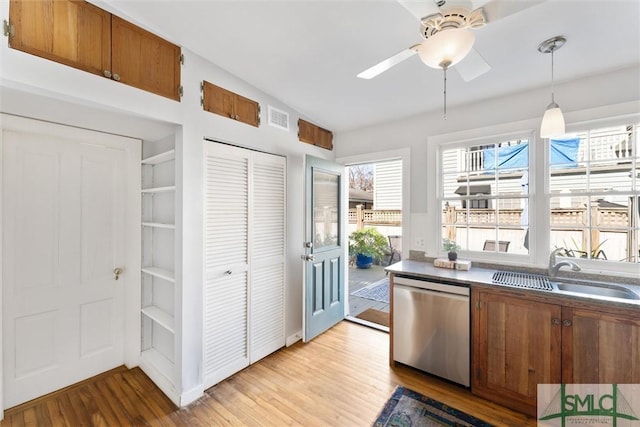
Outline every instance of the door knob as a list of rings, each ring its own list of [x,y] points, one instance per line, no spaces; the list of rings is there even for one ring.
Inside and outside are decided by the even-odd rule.
[[[315,259],[314,255],[301,255],[301,259],[305,260],[306,261],[314,261]]]
[[[122,268],[116,267],[113,271],[114,275],[115,275],[114,279],[117,280],[119,279],[120,274],[122,274],[123,270]]]

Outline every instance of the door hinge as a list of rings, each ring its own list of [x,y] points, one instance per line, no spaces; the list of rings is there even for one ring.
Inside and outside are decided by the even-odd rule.
[[[182,52],[179,56],[179,61],[181,65],[184,65],[185,61],[184,53],[183,55]]]
[[[201,106],[204,107],[205,103],[204,96],[201,96],[200,101]]]
[[[3,32],[4,36],[11,38],[15,37],[15,27],[12,23],[11,25],[7,20],[3,20]]]
[[[181,84],[178,88],[178,93],[180,98],[182,98],[184,93],[184,90],[182,85]]]

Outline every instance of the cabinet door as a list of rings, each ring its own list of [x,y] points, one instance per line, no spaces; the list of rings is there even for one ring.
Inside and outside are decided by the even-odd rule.
[[[472,364],[472,389],[474,393],[530,415],[536,414],[537,383],[559,383],[561,378],[561,328],[560,324],[561,307],[556,305],[529,301],[525,299],[484,291],[477,291],[473,294],[473,318],[472,323],[474,340]]]
[[[258,102],[252,100],[236,94],[235,97],[235,103],[234,107],[235,113],[235,119],[244,123],[257,127],[259,126],[259,106]]]
[[[315,131],[316,127],[312,124],[299,118],[298,125],[298,137],[300,141],[311,144],[315,144]]]
[[[165,40],[116,16],[112,16],[112,71],[113,79],[132,86],[175,100],[180,100],[179,92],[180,80],[180,47]]]
[[[640,319],[636,316],[620,314],[608,314],[593,310],[564,307],[563,312],[563,330],[562,335],[563,357],[563,383],[623,384],[640,383]]]
[[[333,146],[332,142],[333,136],[331,132],[325,129],[321,128],[317,128],[316,145],[325,149],[332,150]]]
[[[235,118],[234,111],[234,98],[235,94],[223,88],[205,81],[203,84],[204,110],[216,114],[233,119]]]
[[[10,22],[15,28],[15,36],[9,38],[9,47],[96,74],[103,75],[104,70],[110,70],[111,56],[111,37],[110,32],[111,18],[110,14],[84,1],[64,0],[50,0],[30,1],[10,0]]]

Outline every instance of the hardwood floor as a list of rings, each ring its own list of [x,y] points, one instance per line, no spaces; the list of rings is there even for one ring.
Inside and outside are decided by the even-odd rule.
[[[536,421],[471,395],[467,390],[433,378],[405,366],[391,368],[388,364],[388,334],[360,325],[344,321],[308,344],[298,343],[275,353],[206,391],[205,396],[185,408],[177,409],[139,369],[119,368],[63,390],[8,410],[0,427],[21,426],[277,426],[291,425],[314,426],[370,426],[396,386],[403,385],[498,426],[536,426]]]

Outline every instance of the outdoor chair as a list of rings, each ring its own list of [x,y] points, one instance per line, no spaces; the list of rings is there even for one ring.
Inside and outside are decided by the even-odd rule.
[[[389,261],[388,265],[390,265],[394,262],[394,258],[397,258],[397,262],[401,260],[401,241],[402,237],[398,235],[388,235],[389,245]]]
[[[485,240],[482,251],[492,251],[492,252],[496,250],[496,241],[494,240]],[[510,241],[498,241],[498,251],[501,252],[507,252],[509,247]]]

